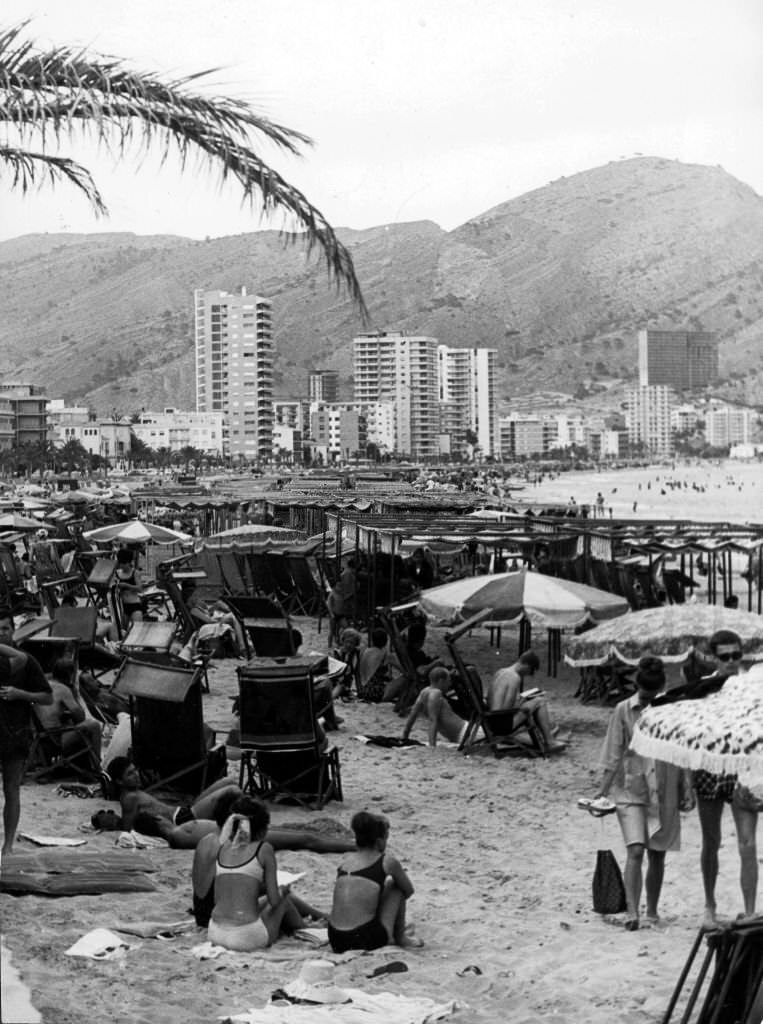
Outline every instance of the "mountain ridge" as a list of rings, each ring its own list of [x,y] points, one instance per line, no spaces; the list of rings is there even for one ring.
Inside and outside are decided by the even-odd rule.
[[[763,198],[721,169],[643,156],[612,163],[557,180],[484,211],[449,232],[429,220],[337,230],[351,251],[372,319],[366,327],[347,298],[327,283],[323,268],[271,230],[195,241],[174,235],[141,236],[116,232],[91,235],[31,235],[0,242],[0,285],[6,298],[0,332],[0,370],[6,376],[46,384],[49,394],[84,401],[100,412],[171,406],[193,407],[193,289],[247,289],[272,298],[276,354],[276,394],[304,394],[310,366],[338,369],[345,398],[351,398],[352,336],[366,329],[400,330],[433,335],[449,345],[484,345],[498,349],[499,393],[505,409],[512,396],[550,387],[577,395],[606,379],[635,380],[637,331],[642,326],[718,330],[729,398],[754,401],[761,376],[763,341]]]

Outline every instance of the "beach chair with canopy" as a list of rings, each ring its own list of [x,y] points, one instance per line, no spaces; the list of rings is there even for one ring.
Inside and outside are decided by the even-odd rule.
[[[477,744],[487,744],[493,751],[496,757],[519,753],[529,756],[545,756],[546,750],[542,735],[531,717],[518,707],[507,710],[489,710],[485,699],[481,676],[476,667],[465,663],[457,646],[457,642],[461,637],[491,615],[491,609],[485,609],[445,636],[445,644],[453,660],[455,671],[451,681],[463,707],[468,711],[467,726],[458,748],[468,754]],[[529,744],[518,738],[524,732],[529,736]],[[477,738],[481,729],[483,734]]]
[[[112,688],[116,695],[129,700],[132,732],[132,758],[147,789],[171,788],[195,796],[224,773],[224,748],[209,749],[203,721],[201,671],[198,666],[184,667],[146,662],[129,657],[123,661]]]
[[[326,746],[326,740],[318,726],[314,701],[315,676],[326,659],[298,658],[276,659],[256,658],[238,669],[241,749],[240,787],[265,800],[296,802],[306,808],[322,809],[328,800],[343,800],[339,756],[336,746]]]

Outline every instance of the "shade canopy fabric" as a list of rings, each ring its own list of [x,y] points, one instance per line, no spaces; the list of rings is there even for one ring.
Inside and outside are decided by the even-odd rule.
[[[461,622],[486,609],[491,609],[490,621],[496,623],[515,622],[526,616],[533,624],[554,628],[574,627],[590,620],[598,621],[622,615],[629,609],[625,598],[581,584],[535,572],[523,571],[465,578],[423,591],[418,598],[421,608],[433,622],[447,626]]]
[[[37,530],[40,526],[40,522],[36,520],[12,512],[0,515],[0,530],[31,531]]]
[[[643,756],[669,762],[684,768],[739,775],[741,781],[763,783],[763,666],[757,664],[748,672],[729,678],[718,692],[697,700],[684,700],[671,704],[644,709],[638,718],[632,740],[634,750]]]
[[[85,539],[94,541],[103,542],[118,540],[127,543],[154,543],[163,544],[186,543],[193,539],[190,535],[161,526],[157,524],[138,520],[132,520],[127,522],[111,524],[88,531],[83,534]]]
[[[705,650],[710,636],[719,629],[730,629],[740,637],[744,653],[751,658],[763,658],[763,616],[744,611],[713,605],[688,603],[645,609],[602,624],[568,641],[564,661],[577,668],[604,664],[614,656],[626,663],[635,664],[646,654],[656,656],[667,662],[683,662],[696,650]]]

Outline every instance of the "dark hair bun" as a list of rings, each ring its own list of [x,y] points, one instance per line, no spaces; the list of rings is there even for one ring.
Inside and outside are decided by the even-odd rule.
[[[636,675],[636,683],[639,688],[649,691],[655,691],[660,689],[665,683],[665,673],[663,663],[659,658],[651,656],[647,656],[640,659]]]

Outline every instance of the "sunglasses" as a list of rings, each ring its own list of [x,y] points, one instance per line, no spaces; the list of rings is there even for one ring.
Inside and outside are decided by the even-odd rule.
[[[717,655],[718,660],[723,662],[734,661],[738,661],[742,659],[742,651],[736,651],[734,652],[726,652]]]

